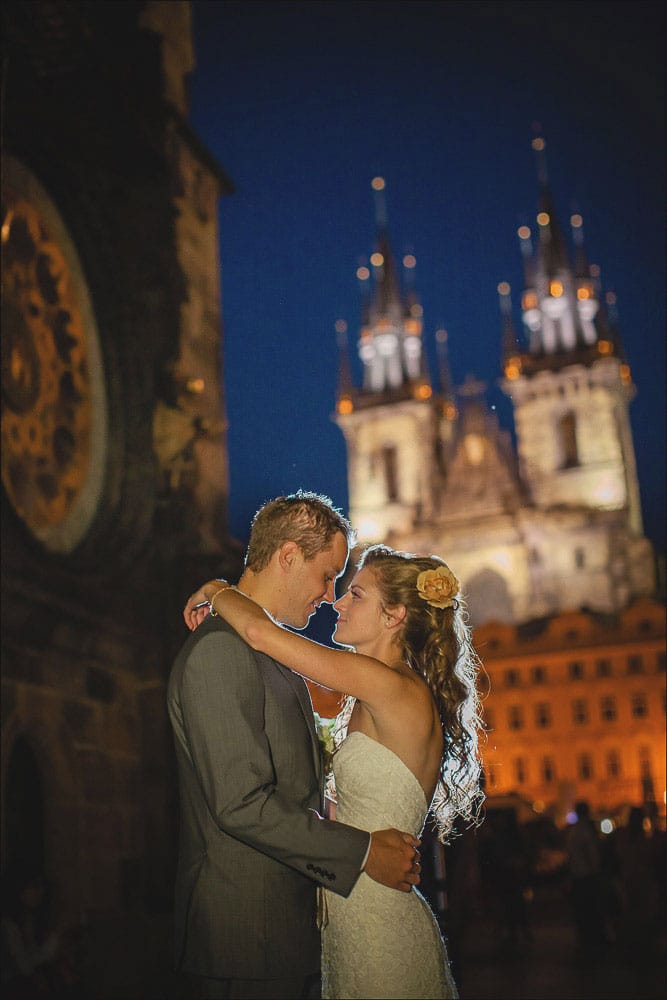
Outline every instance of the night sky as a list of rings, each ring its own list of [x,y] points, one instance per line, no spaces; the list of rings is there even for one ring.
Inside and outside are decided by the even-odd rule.
[[[517,226],[534,223],[537,198],[536,164],[530,145],[538,122],[546,139],[549,177],[564,231],[574,209],[582,214],[589,261],[600,264],[603,287],[616,293],[620,328],[638,392],[631,409],[647,535],[664,548],[665,453],[664,134],[664,16],[654,3],[194,2],[197,68],[191,80],[192,125],[231,177],[237,190],[220,203],[224,355],[231,474],[230,529],[243,542],[253,513],[268,498],[300,487],[325,492],[347,511],[346,457],[343,436],[333,422],[337,378],[336,319],[346,319],[354,348],[359,326],[360,294],[355,271],[374,249],[375,228],[372,177],[384,176],[391,243],[398,260],[408,251],[416,255],[415,285],[424,309],[424,337],[436,377],[433,334],[440,325],[448,329],[451,370],[457,385],[471,372],[488,384],[488,397],[505,427],[511,427],[511,410],[500,389],[501,322],[496,289],[499,281],[510,281],[517,328],[522,272]]]

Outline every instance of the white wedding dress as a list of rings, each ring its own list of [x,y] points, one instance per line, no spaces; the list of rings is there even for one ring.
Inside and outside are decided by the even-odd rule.
[[[457,998],[458,994],[450,972],[446,948],[434,915],[422,895],[415,888],[408,894],[388,888],[372,880],[363,871],[347,899],[325,890],[326,921],[322,934],[323,1000],[368,1000]],[[335,755],[333,764],[337,798],[336,820],[371,832],[392,827],[420,836],[429,806],[418,779],[394,752],[359,731],[347,736]]]

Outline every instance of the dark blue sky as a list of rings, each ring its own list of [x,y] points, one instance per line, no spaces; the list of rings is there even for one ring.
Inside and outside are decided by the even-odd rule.
[[[499,389],[501,325],[496,288],[501,279],[511,282],[517,326],[522,276],[517,227],[534,221],[538,191],[531,143],[537,121],[546,137],[549,175],[564,229],[574,207],[582,214],[589,259],[600,265],[603,285],[617,293],[620,324],[638,395],[631,408],[647,534],[664,548],[665,453],[664,134],[664,17],[659,3],[631,3],[211,2],[193,4],[197,68],[191,81],[192,125],[232,178],[236,189],[220,206],[225,379],[229,422],[231,532],[244,541],[252,513],[266,499],[301,487],[325,492],[347,510],[346,460],[342,435],[333,422],[337,369],[334,321],[346,318],[354,345],[360,316],[356,267],[374,248],[374,208],[370,181],[378,173],[385,178],[390,234],[397,257],[409,249],[418,257],[415,281],[424,309],[425,340],[431,352],[434,330],[447,326],[453,379],[460,384],[469,371],[486,382],[503,424],[510,427],[511,412]]]

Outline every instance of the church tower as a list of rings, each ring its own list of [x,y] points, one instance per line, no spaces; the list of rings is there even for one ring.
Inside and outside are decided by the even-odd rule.
[[[586,260],[581,215],[571,216],[572,254],[560,226],[547,177],[543,138],[532,143],[538,157],[539,191],[536,246],[528,226],[519,230],[525,273],[521,307],[525,337],[517,335],[512,318],[511,289],[505,281],[498,285],[502,322],[503,389],[513,402],[517,449],[484,400],[484,385],[470,375],[454,393],[448,371],[445,330],[436,332],[440,387],[434,393],[423,357],[421,309],[410,282],[399,283],[387,233],[382,179],[375,178],[378,236],[371,271],[363,266],[357,273],[365,293],[358,352],[365,373],[361,390],[353,387],[345,331],[339,323],[340,374],[336,419],[347,442],[350,515],[363,544],[377,540],[408,551],[441,553],[457,570],[474,625],[490,621],[518,624],[579,609],[615,614],[638,597],[654,594],[653,548],[643,535],[638,483],[629,414],[635,390],[621,344],[611,297],[602,295],[598,270]],[[415,259],[409,256],[403,262],[409,275]]]
[[[415,522],[431,516],[433,507],[432,473],[435,431],[433,392],[422,349],[422,310],[409,277],[415,265],[415,257],[409,254],[402,261],[407,276],[401,286],[389,238],[384,197],[385,180],[377,176],[371,183],[376,197],[377,240],[370,258],[371,269],[363,266],[356,272],[363,289],[362,321],[357,350],[364,369],[362,389],[352,387],[345,323],[337,323],[340,358],[339,388],[335,418],[345,437],[348,451],[350,515],[362,542],[380,541],[393,533],[410,531]]]
[[[653,575],[651,550],[643,535],[639,490],[628,407],[635,391],[618,332],[606,307],[614,298],[602,299],[598,268],[588,264],[584,247],[582,217],[576,213],[570,218],[575,258],[570,260],[548,183],[544,139],[538,136],[532,144],[538,158],[539,192],[536,247],[527,225],[519,229],[525,276],[521,307],[528,344],[523,349],[512,335],[508,285],[501,289],[501,306],[507,319],[503,345],[504,389],[513,402],[520,471],[535,511],[551,511],[567,521],[577,512],[586,512],[587,529],[577,529],[573,570],[581,581],[594,564],[605,571],[605,581],[598,577],[595,585],[608,588],[608,600],[613,607],[622,606],[629,592],[646,592]],[[619,556],[619,537],[625,539],[621,547],[627,558]]]

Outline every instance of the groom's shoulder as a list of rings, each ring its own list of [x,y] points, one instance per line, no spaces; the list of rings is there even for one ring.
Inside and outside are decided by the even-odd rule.
[[[224,653],[229,655],[255,653],[246,641],[223,619],[209,614],[203,621],[186,639],[177,655],[174,666],[184,665],[193,654],[201,652],[205,646],[213,646],[218,653]]]

